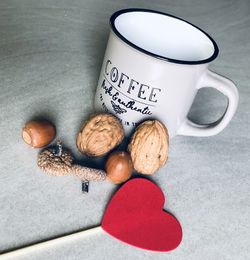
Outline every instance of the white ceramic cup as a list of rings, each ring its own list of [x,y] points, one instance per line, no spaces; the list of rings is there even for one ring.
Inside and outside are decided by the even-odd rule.
[[[97,88],[95,100],[95,107],[97,111],[103,111],[112,113],[119,117],[124,126],[126,134],[130,134],[131,130],[140,122],[150,118],[158,119],[165,124],[168,129],[170,137],[177,135],[202,136],[211,136],[217,134],[227,126],[235,113],[238,103],[238,91],[233,82],[209,70],[208,66],[217,56],[219,51],[216,43],[208,34],[195,26],[177,17],[156,11],[141,9],[125,9],[114,13],[110,19],[111,30]],[[212,87],[224,94],[228,99],[228,105],[225,112],[219,120],[211,124],[205,125],[198,125],[186,118],[198,90],[204,87]]]

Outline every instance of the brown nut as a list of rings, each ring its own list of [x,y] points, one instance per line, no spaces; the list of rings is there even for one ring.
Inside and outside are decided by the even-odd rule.
[[[80,152],[84,153],[90,156],[101,156],[107,153],[116,146],[120,144],[124,137],[124,130],[119,120],[114,116],[110,114],[98,114],[93,117],[83,125],[83,126],[77,137],[76,143],[78,148]]]
[[[133,169],[133,166],[131,158],[129,154],[125,152],[121,151],[117,151],[117,152],[112,153],[109,157],[106,163],[105,167],[107,174],[107,178],[112,182],[116,184],[119,184],[126,181],[127,180],[131,177]]]
[[[54,125],[50,122],[46,120],[32,120],[34,121],[27,122],[22,130],[22,137],[24,141],[28,144],[33,147],[39,148],[47,145],[55,138],[56,134],[56,130]]]
[[[168,154],[169,140],[168,132],[165,126],[160,122],[156,120],[148,120],[139,125],[136,130],[132,137],[132,138],[128,147],[132,160],[134,168],[137,172],[144,174],[152,174],[165,164],[168,158]]]

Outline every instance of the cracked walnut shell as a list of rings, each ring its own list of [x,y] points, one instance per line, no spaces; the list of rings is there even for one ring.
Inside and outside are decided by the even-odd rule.
[[[165,164],[168,158],[169,138],[167,128],[160,122],[156,120],[147,120],[138,126],[135,132],[132,137],[132,138],[128,147],[132,160],[134,168],[137,172],[144,174],[152,174]]]
[[[84,124],[82,128],[77,137],[76,143],[78,148],[80,152],[84,153],[90,156],[100,156],[104,155],[121,143],[124,137],[124,130],[119,120],[114,116],[110,114],[97,114]]]

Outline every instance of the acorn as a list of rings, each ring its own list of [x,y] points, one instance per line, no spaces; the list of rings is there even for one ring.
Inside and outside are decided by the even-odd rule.
[[[129,154],[123,151],[116,151],[110,155],[106,163],[105,167],[108,179],[115,184],[119,184],[126,181],[131,177],[133,169],[133,166],[131,158]]]
[[[44,147],[52,142],[56,135],[56,129],[54,125],[50,122],[46,120],[34,120],[26,123],[22,130],[22,137],[24,141],[24,142],[33,147],[38,148]]]

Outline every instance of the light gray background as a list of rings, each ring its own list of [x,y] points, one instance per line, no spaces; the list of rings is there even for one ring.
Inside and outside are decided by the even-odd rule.
[[[137,1],[129,0],[47,0],[41,1],[21,0],[0,0],[0,174],[0,251],[4,251],[99,224],[101,220],[106,204],[116,187],[108,183],[91,183],[90,192],[87,196],[81,194],[79,181],[71,176],[57,178],[41,173],[36,166],[37,150],[26,146],[21,139],[21,129],[25,122],[31,118],[44,117],[53,121],[57,127],[58,135],[66,146],[70,148],[78,159],[82,158],[75,146],[75,138],[81,124],[93,111],[93,101],[95,89],[109,31],[108,18],[117,9],[132,7],[143,7],[167,12],[187,20],[199,26],[212,35],[219,45],[220,55],[210,68],[232,79],[237,84],[240,94],[240,101],[238,111],[229,126],[219,135],[207,138],[177,137],[171,140],[169,163],[152,178],[162,189],[166,197],[165,207],[179,219],[183,228],[183,241],[175,251],[168,253],[153,253],[130,247],[104,234],[91,237],[85,240],[48,250],[41,251],[19,259],[207,259],[249,259],[250,233],[249,171],[250,167],[249,159],[250,143],[249,137],[250,81],[250,1],[246,0],[174,0]],[[210,122],[218,118],[224,111],[226,104],[226,97],[213,90],[203,90],[198,94],[189,116],[199,122]]]

